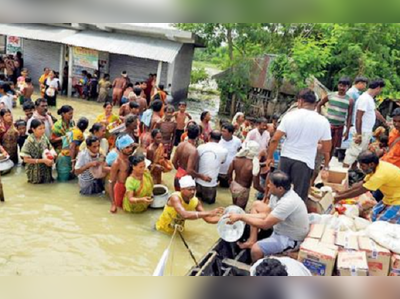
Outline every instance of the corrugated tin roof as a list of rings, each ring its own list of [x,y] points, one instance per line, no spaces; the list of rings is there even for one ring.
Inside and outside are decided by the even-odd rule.
[[[31,39],[36,40],[54,42],[61,42],[66,37],[76,34],[78,32],[75,30],[67,29],[59,27],[47,26],[36,24],[8,24],[0,23],[0,34],[12,36],[17,36],[23,38]]]
[[[0,24],[0,34],[6,35],[17,36],[29,39],[53,42],[80,47],[88,48],[111,53],[132,56],[140,58],[166,62],[170,63],[174,61],[183,44],[171,41],[153,38],[114,33],[91,31],[80,31],[50,26],[34,24]]]
[[[183,44],[170,41],[144,37],[120,34],[91,31],[83,31],[67,37],[62,40],[63,43],[75,46],[89,48],[110,53],[121,54],[142,58],[166,62],[170,63],[174,61]]]

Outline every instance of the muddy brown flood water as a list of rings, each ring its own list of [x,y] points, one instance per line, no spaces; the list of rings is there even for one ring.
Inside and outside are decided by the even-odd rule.
[[[156,232],[153,228],[161,212],[160,210],[152,210],[140,215],[129,215],[121,211],[116,216],[108,213],[110,206],[107,196],[93,197],[80,197],[77,181],[65,184],[56,183],[49,185],[34,186],[27,183],[23,167],[18,167],[2,178],[6,199],[5,203],[0,204],[0,275],[152,275],[155,268],[163,252],[170,242],[170,237]],[[201,258],[218,239],[216,226],[209,225],[202,221],[188,221],[185,237],[197,260]],[[173,252],[166,270],[166,275],[184,275],[194,264],[180,239],[175,239]],[[58,106],[68,103],[75,108],[75,122],[82,116],[88,117],[92,124],[96,116],[103,111],[100,104],[74,99],[58,99]],[[206,209],[210,209],[220,206],[227,206],[232,202],[228,190],[220,190],[217,205]],[[200,112],[208,103],[195,103],[190,110],[198,120]],[[167,186],[172,190],[173,172],[164,177]],[[217,105],[211,105],[213,117],[216,116]],[[19,106],[14,112],[18,117],[23,114]],[[55,109],[51,109],[52,113],[56,114]]]

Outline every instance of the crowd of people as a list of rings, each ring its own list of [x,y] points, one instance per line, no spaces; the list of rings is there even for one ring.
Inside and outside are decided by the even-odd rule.
[[[400,224],[400,108],[394,111],[393,122],[388,123],[376,109],[375,100],[385,86],[383,79],[369,83],[366,78],[356,78],[353,88],[349,79],[344,78],[339,81],[338,90],[318,102],[314,91],[306,89],[299,92],[297,109],[283,116],[275,115],[269,119],[251,119],[239,111],[231,121],[221,121],[218,127],[212,127],[210,111],[203,111],[197,123],[187,111],[187,102],[180,102],[177,109],[168,103],[164,86],[156,86],[156,76],[152,73],[146,82],[131,83],[126,71],[112,83],[106,74],[96,87],[96,94],[91,93],[92,75],[82,73],[84,79],[74,87],[82,99],[95,95],[105,108],[92,125],[85,116],[74,122],[74,108],[67,104],[58,109],[58,120],[48,112],[48,105],[56,105],[55,97],[60,88],[55,82],[55,73],[46,68],[40,80],[41,96],[33,103],[30,77],[21,73],[23,84],[17,93],[23,95],[22,108],[27,118],[14,122],[11,86],[3,82],[0,88],[0,126],[1,152],[17,163],[22,156],[29,184],[53,183],[55,171],[59,183],[78,178],[80,193],[85,196],[107,193],[111,201],[111,212],[116,213],[120,208],[128,213],[144,213],[153,203],[153,190],[155,185],[164,183],[164,174],[176,170],[174,185],[175,189],[156,225],[157,230],[169,234],[173,233],[177,225],[183,227],[186,220],[204,219],[207,223],[217,223],[224,212],[220,207],[207,213],[202,205],[218,203],[218,190],[229,187],[233,204],[251,212],[245,215],[230,215],[230,223],[242,221],[252,227],[250,238],[239,246],[244,249],[251,249],[253,261],[298,247],[309,232],[309,218],[305,202],[308,198],[310,187],[319,173],[326,178],[334,151],[342,147],[342,142],[351,139],[351,146],[347,149],[344,166],[350,168],[360,167],[366,175],[365,179],[350,189],[336,195],[336,201],[356,197],[371,190],[379,202],[372,212],[372,221],[382,220]],[[381,138],[374,141],[373,136],[377,118],[382,122],[385,128],[379,130]],[[264,240],[258,240],[259,230],[274,230],[273,235]],[[252,189],[258,191],[253,207],[248,206]],[[322,115],[325,104],[329,104],[326,115]],[[112,88],[112,98],[107,97]],[[119,113],[113,113],[118,105]],[[387,133],[385,146],[383,137]]]

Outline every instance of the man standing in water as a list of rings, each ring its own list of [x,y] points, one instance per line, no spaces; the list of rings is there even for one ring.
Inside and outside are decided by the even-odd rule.
[[[172,162],[174,166],[177,171],[175,178],[175,190],[180,191],[181,189],[179,183],[180,179],[188,175],[192,176],[196,179],[200,179],[206,182],[210,182],[213,180],[209,177],[198,173],[196,171],[198,164],[199,159],[199,155],[197,149],[195,145],[200,133],[200,129],[199,126],[194,124],[188,127],[188,141],[180,144],[177,149],[173,158]]]
[[[124,71],[119,78],[115,79],[112,86],[113,88],[113,97],[112,95],[113,105],[116,106],[117,104],[121,104],[121,100],[124,92],[127,86],[127,73],[128,72]]]
[[[199,199],[195,197],[196,189],[196,183],[191,176],[184,176],[179,182],[181,191],[173,194],[169,199],[165,208],[156,225],[156,229],[160,232],[168,234],[173,234],[175,230],[176,226],[178,226],[184,229],[186,220],[197,220],[202,219],[206,222],[212,224],[217,224],[224,211],[222,207],[209,212],[204,211],[204,209]]]
[[[259,181],[260,165],[258,157],[259,149],[260,147],[258,143],[254,141],[250,141],[244,143],[241,151],[236,156],[229,168],[228,175],[230,186],[230,190],[232,194],[233,204],[238,206],[245,210],[250,196],[251,188],[254,182],[254,186],[259,192],[263,193],[266,191],[260,186]],[[233,179],[233,173],[235,173],[235,179]]]
[[[112,213],[116,213],[118,208],[122,208],[123,201],[126,191],[125,184],[128,177],[130,173],[130,168],[129,157],[133,154],[134,148],[134,140],[128,135],[124,135],[117,140],[116,145],[119,152],[117,160],[112,164],[110,178],[109,182],[110,184],[110,195],[112,204],[110,212]]]
[[[184,132],[186,125],[187,120],[192,120],[192,118],[190,114],[186,112],[187,107],[187,103],[185,102],[180,102],[179,105],[179,111],[174,113],[174,116],[176,120],[177,124],[175,146],[178,146],[181,141],[181,138]]]
[[[31,125],[32,120],[35,119],[41,120],[45,125],[46,133],[45,132],[46,136],[50,141],[52,133],[53,121],[51,117],[48,113],[48,104],[46,99],[40,98],[36,100],[35,105],[36,110],[33,114],[32,118],[28,120],[27,125],[27,134],[29,134],[29,132]]]

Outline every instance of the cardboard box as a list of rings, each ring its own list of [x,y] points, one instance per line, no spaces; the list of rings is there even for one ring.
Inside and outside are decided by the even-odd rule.
[[[311,228],[309,234],[307,238],[310,238],[320,240],[322,237],[325,231],[326,227],[324,224],[314,224],[310,226],[312,227]]]
[[[339,250],[346,251],[358,251],[359,249],[358,237],[348,232],[338,232],[336,238],[336,240],[335,245],[339,246]]]
[[[336,234],[335,230],[328,228],[327,227],[322,237],[321,242],[322,243],[331,245],[335,245],[336,239]]]
[[[327,245],[321,243],[314,239],[304,242],[301,247],[298,260],[300,262],[315,276],[332,276],[338,252],[338,251],[331,248]]]
[[[338,275],[341,276],[368,276],[368,264],[366,254],[365,252],[348,252],[342,251],[344,252],[339,252],[337,265]]]
[[[390,276],[400,276],[400,255],[398,255],[394,254],[391,259],[391,269]]]
[[[334,198],[332,193],[327,193],[323,198],[319,198],[312,195],[310,195],[306,203],[309,214],[313,213],[322,215],[325,214],[332,214],[334,211]]]
[[[388,250],[382,247],[369,238],[367,237],[359,237],[359,243],[360,251],[366,252],[367,260],[369,268],[369,272],[370,276],[388,276],[390,268],[391,262],[391,252]]]
[[[323,181],[325,187],[330,187],[335,191],[342,191],[347,190],[349,186],[348,181],[348,169],[343,168],[340,168],[336,169],[330,169],[328,179]]]

